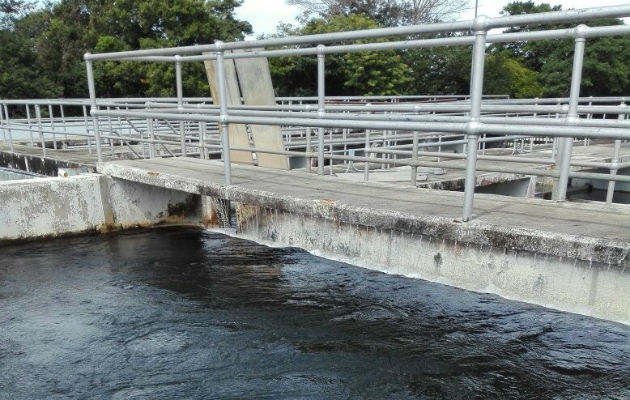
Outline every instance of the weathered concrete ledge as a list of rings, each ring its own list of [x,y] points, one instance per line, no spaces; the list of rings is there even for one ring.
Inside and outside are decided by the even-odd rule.
[[[345,202],[342,197],[335,199],[333,194],[317,190],[317,182],[328,184],[332,181],[340,187],[334,188],[338,193],[361,186],[398,194],[401,198],[412,194],[419,197],[425,194],[439,197],[444,206],[455,198],[461,197],[460,193],[394,187],[383,184],[372,184],[341,182],[330,177],[308,176],[290,171],[274,172],[279,186],[300,175],[306,182],[288,182],[285,190],[266,190],[252,186],[275,188],[268,176],[256,175],[261,170],[254,167],[238,166],[238,171],[251,175],[245,182],[229,186],[223,184],[221,163],[205,162],[205,168],[200,175],[190,168],[199,165],[199,160],[193,161],[179,171],[174,166],[180,158],[160,163],[154,160],[134,161],[129,160],[98,165],[99,172],[121,179],[263,207],[289,213],[304,215],[341,223],[396,231],[409,234],[433,236],[437,238],[470,245],[488,246],[605,264],[627,269],[630,257],[630,229],[615,227],[605,236],[586,229],[601,222],[602,207],[597,205],[557,203],[535,199],[515,199],[503,197],[496,201],[523,206],[520,223],[510,220],[515,217],[506,215],[505,224],[486,222],[483,216],[473,222],[461,223],[456,218],[430,214],[425,215],[403,211],[392,200],[390,209],[379,206],[369,206],[370,201]],[[559,227],[555,230],[528,228],[526,218],[533,218],[538,208],[551,206],[555,212],[569,215],[565,223],[574,227]],[[625,206],[613,205],[608,207],[606,213],[612,213],[615,219],[626,222],[625,227],[630,226],[630,210]],[[494,201],[498,196],[481,194],[476,196],[476,204],[481,203],[480,199]],[[307,197],[298,195],[311,191]],[[298,191],[294,188],[298,185],[303,185]],[[595,218],[590,221],[579,218]]]
[[[241,204],[237,204],[238,227],[237,236],[274,246],[293,246],[303,248],[318,255],[389,273],[433,281],[473,291],[494,293],[506,298],[533,303],[561,310],[613,320],[629,324],[630,282],[627,269],[611,268],[607,265],[489,246],[479,246],[451,241],[428,235],[409,234],[391,229],[383,229],[337,222],[330,220]]]
[[[44,157],[40,154],[16,153],[0,150],[0,167],[30,172],[35,174],[54,177],[58,175],[59,168],[75,170],[85,173],[92,172],[97,172],[94,163],[75,161],[70,160],[71,157],[65,157],[69,159],[63,159],[51,157]]]

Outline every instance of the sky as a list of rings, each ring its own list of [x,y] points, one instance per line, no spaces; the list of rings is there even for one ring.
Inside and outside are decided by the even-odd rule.
[[[300,11],[297,7],[287,5],[285,0],[245,0],[242,6],[236,9],[236,14],[238,18],[248,21],[252,24],[254,32],[253,37],[263,34],[275,33],[276,27],[280,22],[291,23],[296,23],[295,17],[299,15]],[[479,4],[478,15],[486,15],[491,17],[498,16],[503,6],[515,0],[478,0]],[[554,5],[561,4],[563,9],[576,8],[586,8],[594,6],[594,0],[547,0],[545,1],[536,1],[536,3],[546,2]],[[473,19],[475,0],[470,0],[470,8],[454,19],[460,20]],[[598,0],[595,5],[600,6],[623,5],[627,4],[627,0]]]

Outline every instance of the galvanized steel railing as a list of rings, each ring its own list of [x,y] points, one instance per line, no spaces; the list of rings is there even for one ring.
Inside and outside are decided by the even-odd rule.
[[[437,152],[439,158],[466,158],[466,177],[462,220],[467,221],[472,217],[478,159],[489,157],[483,155],[484,143],[494,140],[493,135],[500,135],[499,140],[529,139],[533,148],[534,141],[546,138],[557,139],[557,157],[551,159],[558,170],[492,168],[493,171],[553,177],[558,179],[554,198],[564,200],[570,177],[608,180],[611,199],[615,181],[630,182],[630,177],[617,175],[616,171],[625,165],[618,162],[621,141],[630,139],[630,121],[624,119],[630,112],[628,98],[580,99],[580,89],[584,50],[588,38],[630,34],[630,25],[596,27],[578,26],[574,28],[512,33],[489,33],[490,29],[527,24],[546,24],[564,22],[580,23],[599,18],[630,16],[630,6],[620,6],[490,18],[481,16],[469,21],[332,33],[306,36],[192,46],[85,55],[90,99],[91,132],[99,161],[103,159],[102,139],[131,141],[132,137],[102,135],[104,121],[111,118],[132,121],[146,121],[147,143],[154,146],[160,143],[159,136],[151,132],[155,123],[172,131],[164,142],[173,144],[179,134],[181,154],[187,154],[187,148],[197,146],[201,157],[207,149],[220,147],[224,163],[226,184],[231,184],[230,150],[243,150],[261,153],[270,151],[252,147],[237,148],[229,145],[227,124],[279,125],[305,128],[305,152],[281,151],[276,153],[317,159],[317,172],[323,175],[325,159],[363,162],[367,180],[370,162],[412,166],[412,182],[418,166],[440,166],[439,162],[420,161],[417,157],[435,152],[420,152],[419,139],[444,135],[459,135],[466,146],[466,156]],[[409,98],[409,102],[390,99],[388,104],[368,104],[363,97],[347,98],[344,105],[325,98],[325,62],[327,54],[433,47],[437,46],[472,46],[472,70],[469,96],[447,100],[436,96]],[[482,96],[486,46],[490,43],[554,39],[573,38],[575,46],[569,99],[538,99],[518,100],[494,99]],[[280,101],[276,106],[249,106],[227,107],[224,59],[276,56],[317,56],[317,97],[292,101]],[[97,98],[92,63],[106,60],[175,63],[177,97],[166,100],[145,99],[134,102],[129,99],[119,99],[109,104]],[[214,60],[217,68],[218,105],[183,98],[181,63]],[[590,163],[592,167],[610,168],[611,174],[571,172],[571,155],[574,138],[614,140],[614,154],[610,163]],[[365,141],[364,156],[325,154],[325,146],[336,139],[325,139],[326,129],[362,130]],[[378,149],[372,148],[370,134],[372,130],[410,132],[407,136],[411,147]],[[452,37],[331,45],[325,43],[451,32],[472,32]],[[205,131],[216,124],[221,132],[220,143],[206,143]],[[194,124],[200,130],[195,142],[190,139],[183,124]],[[317,128],[317,153],[312,152],[310,129]],[[369,155],[380,154],[392,156],[410,156],[405,159],[375,159]],[[532,164],[545,163],[551,160],[531,158],[527,162]],[[172,128],[169,121],[177,121],[180,125]],[[431,97],[438,103],[422,103]],[[602,114],[619,118],[600,118]]]

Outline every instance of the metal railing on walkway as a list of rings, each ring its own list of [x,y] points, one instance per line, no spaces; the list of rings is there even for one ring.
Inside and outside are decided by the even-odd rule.
[[[630,34],[630,25],[589,27],[581,24],[573,28],[507,33],[488,33],[491,29],[529,24],[584,23],[594,19],[630,17],[630,5],[489,18],[483,16],[467,21],[225,43],[218,41],[214,44],[85,55],[90,98],[88,117],[84,100],[62,104],[53,102],[53,109],[62,105],[81,108],[71,123],[82,124],[91,119],[84,131],[88,151],[93,145],[100,162],[104,159],[106,144],[112,149],[125,147],[136,157],[187,155],[208,158],[211,151],[223,158],[226,184],[231,184],[230,150],[277,154],[306,159],[306,168],[309,173],[314,159],[318,174],[324,174],[326,160],[333,166],[334,162],[363,163],[365,180],[369,179],[370,165],[411,166],[411,180],[415,184],[418,167],[441,167],[446,159],[465,159],[465,165],[448,167],[466,169],[462,221],[472,219],[477,170],[484,170],[555,178],[554,198],[564,201],[570,177],[609,181],[608,196],[611,202],[616,182],[630,182],[630,177],[616,173],[630,164],[619,162],[622,141],[630,140],[629,97],[580,98],[585,45],[592,38]],[[464,96],[326,97],[325,72],[327,55],[357,52],[427,48],[439,46],[472,46],[470,93]],[[482,95],[486,46],[491,43],[563,39],[574,39],[574,54],[569,97],[557,99],[512,99]],[[278,98],[275,106],[229,106],[226,98],[225,59],[283,56],[315,56],[317,60],[317,96],[305,98]],[[93,63],[108,60],[175,63],[176,97],[165,99],[98,99],[93,74]],[[237,147],[229,144],[227,124],[282,125],[286,148],[282,151],[261,149],[255,146]],[[182,63],[210,61],[215,62],[219,104],[212,104],[210,98],[185,98],[182,85]],[[592,140],[612,143],[613,152],[608,163],[571,160],[573,144],[577,140],[587,144]],[[33,117],[40,132],[46,131],[40,103],[33,103],[35,117],[26,105],[25,115],[16,120],[7,109],[21,104],[2,101],[4,109],[3,132],[26,125],[31,133]],[[486,147],[494,142],[510,143],[524,151],[547,146],[552,150],[551,157],[499,156],[484,154]],[[478,167],[477,159],[523,162],[533,167]],[[68,117],[47,112],[49,133],[57,134],[56,118]],[[572,171],[570,166],[608,169],[610,173]],[[454,36],[418,39],[417,35],[437,34],[461,32]],[[464,146],[464,154],[443,151],[447,146]],[[391,41],[365,43],[365,40],[390,37]],[[534,167],[545,164],[555,165],[553,170]],[[314,130],[317,140],[311,140]]]

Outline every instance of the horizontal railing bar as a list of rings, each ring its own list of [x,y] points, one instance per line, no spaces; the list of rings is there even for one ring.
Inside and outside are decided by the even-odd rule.
[[[350,101],[406,100],[439,99],[463,99],[444,102],[434,102],[430,104],[469,104],[468,95],[437,95],[433,96],[423,95],[399,95],[397,96],[326,96],[325,101],[337,101],[341,102]],[[90,98],[80,99],[65,98],[61,99],[54,99],[0,99],[0,104],[15,105],[64,105],[75,106],[90,105]],[[147,97],[145,98],[102,98],[96,99],[97,105],[123,107],[125,102],[136,107],[148,103],[170,103],[177,104],[177,98],[171,97]],[[506,95],[484,95],[484,103],[491,104],[498,102],[502,104],[563,104],[568,103],[569,98],[542,98],[520,99],[511,99]],[[578,103],[611,103],[630,102],[630,96],[604,96],[592,97],[579,97]],[[290,97],[278,96],[275,101],[282,102],[317,101],[317,97],[313,96]],[[212,103],[212,97],[183,97],[183,103]],[[401,103],[392,103],[399,105]]]
[[[369,112],[391,112],[395,111],[411,113],[432,112],[441,112],[464,113],[469,111],[470,106],[465,104],[432,104],[428,105],[414,104],[404,104],[378,105],[367,104],[363,105],[326,105],[326,111]],[[556,114],[556,113],[565,114],[569,111],[567,105],[519,105],[482,104],[482,112],[501,113]],[[231,106],[227,108],[229,112],[236,110],[252,110],[271,111],[275,110],[292,111],[317,111],[317,106],[311,104],[303,105],[241,105]],[[578,107],[578,114],[630,114],[630,105],[591,106],[583,105]],[[195,110],[218,110],[218,106],[205,104],[192,107],[184,107],[184,109]],[[178,105],[172,104],[164,104],[162,108],[176,109]],[[149,104],[157,107],[153,109],[159,109],[157,104]]]
[[[385,114],[371,114],[327,113],[321,116],[316,112],[301,112],[297,115],[306,118],[333,119],[351,120],[358,119],[365,119],[383,121],[408,121],[443,122],[460,122],[465,123],[469,121],[469,117],[463,116],[419,115]],[[623,128],[630,128],[630,120],[608,119],[591,119],[581,118],[572,122],[572,126],[600,127]],[[507,120],[511,123],[523,125],[565,125],[568,123],[563,119],[509,117]],[[234,115],[276,117],[296,117],[296,112],[270,111],[232,109],[229,114]],[[507,118],[503,117],[483,117],[479,120],[483,123],[496,124],[504,124]],[[167,109],[179,113],[185,113],[198,112],[201,108],[192,108],[184,107],[179,109]],[[220,110],[211,108],[206,110],[210,113],[218,115]],[[160,109],[151,109],[160,112]],[[630,107],[627,107],[629,113]]]
[[[520,135],[535,136],[591,138],[630,139],[630,133],[627,129],[565,126],[525,126],[505,124],[489,124],[479,123],[473,127],[466,123],[428,122],[388,121],[336,120],[297,118],[252,117],[233,115],[228,115],[224,117],[198,114],[159,113],[144,111],[120,111],[94,110],[91,115],[98,116],[129,116],[175,120],[182,120],[263,125],[287,125],[330,128],[349,128],[395,130],[450,132],[459,132],[470,133],[471,129],[476,133],[516,133]]]
[[[104,60],[112,60],[144,56],[165,56],[235,49],[241,49],[306,44],[321,44],[335,41],[371,39],[393,36],[410,35],[495,28],[535,23],[540,24],[546,24],[562,22],[585,21],[602,18],[630,17],[630,6],[623,5],[576,10],[554,11],[544,13],[498,17],[478,19],[485,26],[474,26],[474,20],[431,24],[361,30],[279,38],[232,42],[228,43],[185,46],[94,54],[85,54],[84,59],[89,61]]]
[[[397,50],[415,48],[426,48],[446,46],[465,46],[474,44],[474,35],[464,36],[411,40],[393,41],[362,44],[335,45],[322,48],[315,47],[303,48],[295,48],[271,50],[256,50],[245,52],[225,53],[224,58],[229,59],[251,58],[262,57],[311,56],[319,53],[326,54],[333,54],[372,51]],[[494,34],[487,35],[486,42],[491,43],[501,43],[519,41],[529,41],[571,38],[576,37],[576,27],[563,29]],[[630,25],[615,25],[613,26],[589,27],[579,33],[587,38],[594,38],[603,36],[624,35],[630,35]],[[124,60],[142,61],[173,62],[178,60],[182,62],[190,62],[215,60],[216,56],[213,52],[200,55],[177,57],[129,57]]]

